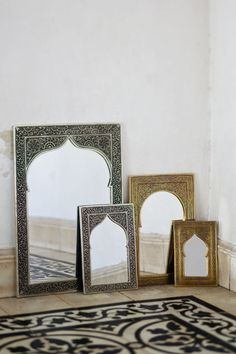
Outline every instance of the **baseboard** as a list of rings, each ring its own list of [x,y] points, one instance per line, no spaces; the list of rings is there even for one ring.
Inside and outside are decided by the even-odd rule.
[[[11,249],[0,249],[0,298],[16,296],[16,266],[15,253],[15,249],[13,248],[9,248]]]
[[[232,291],[236,292],[236,245],[220,240],[219,240],[218,245],[218,249],[219,271],[219,285]]]
[[[236,245],[231,244],[225,241],[219,240],[218,245],[219,271],[219,285],[232,291],[236,292]],[[0,298],[8,297],[12,297],[16,295],[16,278],[15,249],[11,248],[12,249],[6,249],[0,250]]]

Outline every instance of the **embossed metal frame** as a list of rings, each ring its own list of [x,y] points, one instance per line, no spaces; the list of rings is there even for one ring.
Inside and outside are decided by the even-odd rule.
[[[167,271],[167,273],[150,276],[142,276],[140,273],[140,268],[139,259],[140,255],[139,236],[139,230],[141,226],[141,209],[146,199],[152,194],[156,192],[163,191],[170,192],[178,198],[183,208],[184,219],[194,219],[194,174],[162,174],[160,175],[152,175],[130,176],[129,179],[129,202],[133,203],[135,208],[136,235],[137,239],[138,269],[138,281],[140,286],[166,284],[173,283],[173,272]],[[172,252],[171,245],[171,238],[170,241],[169,256]]]
[[[79,232],[81,241],[81,257],[83,268],[82,266],[83,289],[84,293],[92,293],[116,291],[120,290],[135,289],[137,288],[137,264],[136,243],[134,219],[134,208],[133,204],[121,204],[117,205],[106,205],[82,206],[78,207],[79,215],[78,214],[80,228]],[[107,216],[114,222],[120,226],[125,230],[127,237],[128,265],[129,281],[120,283],[95,285],[91,285],[90,241],[90,237],[92,230],[104,220]]]
[[[218,271],[217,248],[217,223],[214,221],[173,221],[174,247],[175,283],[176,286],[218,286]],[[189,240],[194,234],[201,239],[205,243],[208,248],[208,276],[186,276],[184,273],[184,246],[185,242]]]
[[[46,282],[30,284],[29,275],[29,270],[27,217],[27,170],[30,164],[37,155],[43,152],[62,146],[68,138],[77,147],[91,149],[99,153],[105,160],[109,168],[111,177],[109,185],[111,189],[111,203],[122,203],[122,176],[121,153],[121,137],[119,124],[84,124],[74,125],[69,125],[22,126],[13,127],[14,139],[14,156],[15,178],[16,218],[17,242],[16,250],[17,276],[17,296],[25,296],[74,290],[78,289],[78,279]]]

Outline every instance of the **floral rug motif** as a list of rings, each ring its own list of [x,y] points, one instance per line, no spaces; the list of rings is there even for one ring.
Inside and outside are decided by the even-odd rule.
[[[77,308],[14,316],[0,317],[0,354],[14,353],[27,354],[64,354],[68,353],[75,354],[148,354],[161,353],[175,354],[190,353],[236,353],[236,317],[225,312],[193,296],[138,301],[132,301],[116,304]]]

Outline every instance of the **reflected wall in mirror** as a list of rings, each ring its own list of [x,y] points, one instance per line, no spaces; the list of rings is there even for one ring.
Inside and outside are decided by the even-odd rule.
[[[134,218],[133,204],[121,204],[119,205],[111,205],[87,206],[79,207],[79,219],[81,244],[83,279],[83,288],[85,293],[108,291],[113,291],[136,288],[137,286],[136,254]]]
[[[217,275],[217,241],[216,222],[212,221],[173,221],[174,243],[174,252],[175,274],[175,284],[186,286],[186,285],[195,286],[210,285],[215,286],[218,284]]]
[[[204,241],[201,240],[197,235],[193,235],[189,240],[185,242],[183,250],[184,260],[184,275],[188,277],[191,276],[205,276],[205,278],[208,274],[208,249]]]
[[[82,149],[75,146],[68,138],[63,145],[58,148],[39,155],[33,160],[28,169],[27,174],[27,182],[28,228],[30,263],[30,283],[48,280],[53,280],[75,278],[76,252],[76,233],[77,209],[78,199],[82,204],[90,202],[95,204],[100,203],[110,203],[110,175],[109,168],[104,158],[95,151],[87,149]]]
[[[121,203],[122,199],[121,176],[120,127],[116,124],[93,124],[87,125],[21,127],[15,127],[15,151],[17,215],[17,221],[18,267],[17,271],[18,279],[18,295],[29,295],[47,292],[64,291],[78,288],[75,266],[76,261],[77,221],[77,204]]]
[[[138,269],[139,285],[166,284],[173,281],[173,274],[168,273],[168,264],[172,249],[170,247],[172,220],[179,219],[194,219],[194,186],[193,175],[183,174],[178,175],[162,175],[140,176],[133,176],[129,178],[129,198],[130,202],[134,203],[135,209],[136,228],[138,255]]]

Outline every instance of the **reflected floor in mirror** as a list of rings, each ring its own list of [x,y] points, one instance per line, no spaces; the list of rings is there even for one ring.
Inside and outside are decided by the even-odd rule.
[[[51,281],[60,279],[75,278],[75,271],[76,267],[75,262],[75,254],[64,252],[46,249],[34,247],[32,246],[30,256],[30,282],[33,283],[46,280],[51,280]]]

